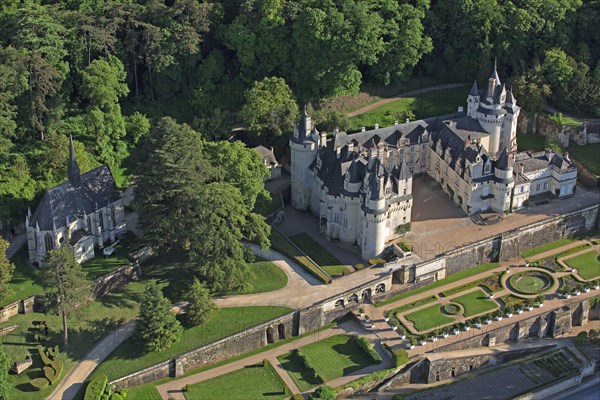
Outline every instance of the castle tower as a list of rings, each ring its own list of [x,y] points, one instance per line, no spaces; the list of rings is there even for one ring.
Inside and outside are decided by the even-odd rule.
[[[479,107],[480,98],[479,90],[476,79],[473,84],[470,92],[468,96],[467,104],[467,115],[472,118],[476,118],[476,112]]]
[[[304,106],[300,122],[295,126],[293,134],[289,141],[291,150],[291,189],[292,207],[301,210],[305,210],[309,208],[311,196],[311,183],[309,167],[316,157],[318,150],[318,144],[311,134],[313,129],[311,119]]]
[[[375,158],[372,168],[366,177],[368,180],[368,188],[364,199],[362,236],[361,251],[363,259],[367,259],[377,257],[383,252],[385,245],[385,241],[388,236],[386,223],[387,219],[385,211],[385,200],[386,173],[385,169],[378,158]]]
[[[506,112],[504,108],[504,99],[506,96],[506,92],[501,83],[496,67],[496,63],[494,63],[494,68],[488,82],[485,99],[480,99],[480,105],[476,112],[476,118],[484,130],[490,135],[488,152],[494,157],[501,151],[502,133],[503,122]]]
[[[502,141],[506,146],[510,152],[515,152],[517,149],[516,132],[517,134],[517,123],[521,108],[517,106],[517,103],[511,88],[511,90],[508,91],[504,108],[505,108],[507,112],[505,118],[502,135],[503,136]]]

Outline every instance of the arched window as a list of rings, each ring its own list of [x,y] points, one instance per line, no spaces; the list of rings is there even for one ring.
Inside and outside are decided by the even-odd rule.
[[[87,231],[90,233],[94,232],[93,231],[92,221],[89,215],[87,218]]]
[[[100,211],[99,214],[99,220],[100,230],[101,232],[104,231],[104,216],[102,211]]]
[[[52,236],[48,233],[47,232],[44,238],[44,241],[46,252],[50,251],[54,249],[54,240]]]
[[[113,226],[116,225],[116,213],[115,206],[111,206],[111,217],[113,224]]]

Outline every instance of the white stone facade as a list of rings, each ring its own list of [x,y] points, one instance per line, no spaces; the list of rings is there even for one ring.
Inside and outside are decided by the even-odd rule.
[[[333,138],[327,139],[326,134],[317,132],[305,110],[290,139],[291,155],[291,202],[293,207],[300,210],[309,210],[319,218],[321,232],[329,239],[338,239],[343,243],[359,245],[363,259],[379,256],[388,241],[398,236],[397,232],[410,223],[412,202],[412,176],[417,173],[426,173],[435,179],[449,196],[468,214],[487,211],[508,213],[526,206],[530,195],[551,193],[559,197],[572,195],[575,189],[577,170],[567,157],[549,152],[532,154],[516,152],[516,137],[517,121],[520,110],[512,93],[502,86],[495,67],[485,91],[480,91],[475,82],[467,99],[467,112],[462,112],[461,106],[456,115],[425,119],[351,134],[335,131]]]

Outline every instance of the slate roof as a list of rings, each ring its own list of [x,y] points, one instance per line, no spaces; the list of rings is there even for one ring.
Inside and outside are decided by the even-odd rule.
[[[121,196],[117,188],[111,172],[107,165],[103,165],[80,176],[80,186],[76,187],[69,181],[48,190],[42,199],[30,220],[30,226],[35,227],[39,225],[40,230],[51,230],[65,226],[68,217],[72,220],[79,216],[88,214],[107,204],[117,201]]]
[[[253,149],[260,153],[261,154],[263,161],[268,165],[277,165],[278,163],[275,157],[274,153],[272,149],[269,149],[261,145],[258,146]]]
[[[564,172],[576,167],[566,157],[556,153],[536,152],[538,153],[522,152],[516,154],[515,159],[516,162],[523,167],[523,173],[526,173],[538,171],[551,167],[557,168],[560,172]],[[547,157],[550,156],[550,159]]]

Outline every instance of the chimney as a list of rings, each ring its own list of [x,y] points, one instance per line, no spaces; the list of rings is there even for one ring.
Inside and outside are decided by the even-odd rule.
[[[375,124],[374,127],[374,129],[379,129],[379,124]]]
[[[351,141],[347,144],[348,148],[348,152],[351,153],[354,151],[354,141]]]
[[[520,163],[519,166],[519,170],[520,174],[524,174],[524,163]]]
[[[361,132],[365,132],[366,131],[366,127],[364,126],[361,127]]]
[[[410,121],[410,119],[408,118],[406,118],[405,123],[409,123]]]
[[[554,153],[553,153],[552,149],[548,148],[545,148],[545,157],[549,160],[547,161],[551,161],[553,157]]]
[[[396,121],[398,120],[394,121],[394,125],[398,125],[398,121]]]
[[[320,135],[320,148],[326,147],[327,145],[327,133],[325,132],[321,132]]]

